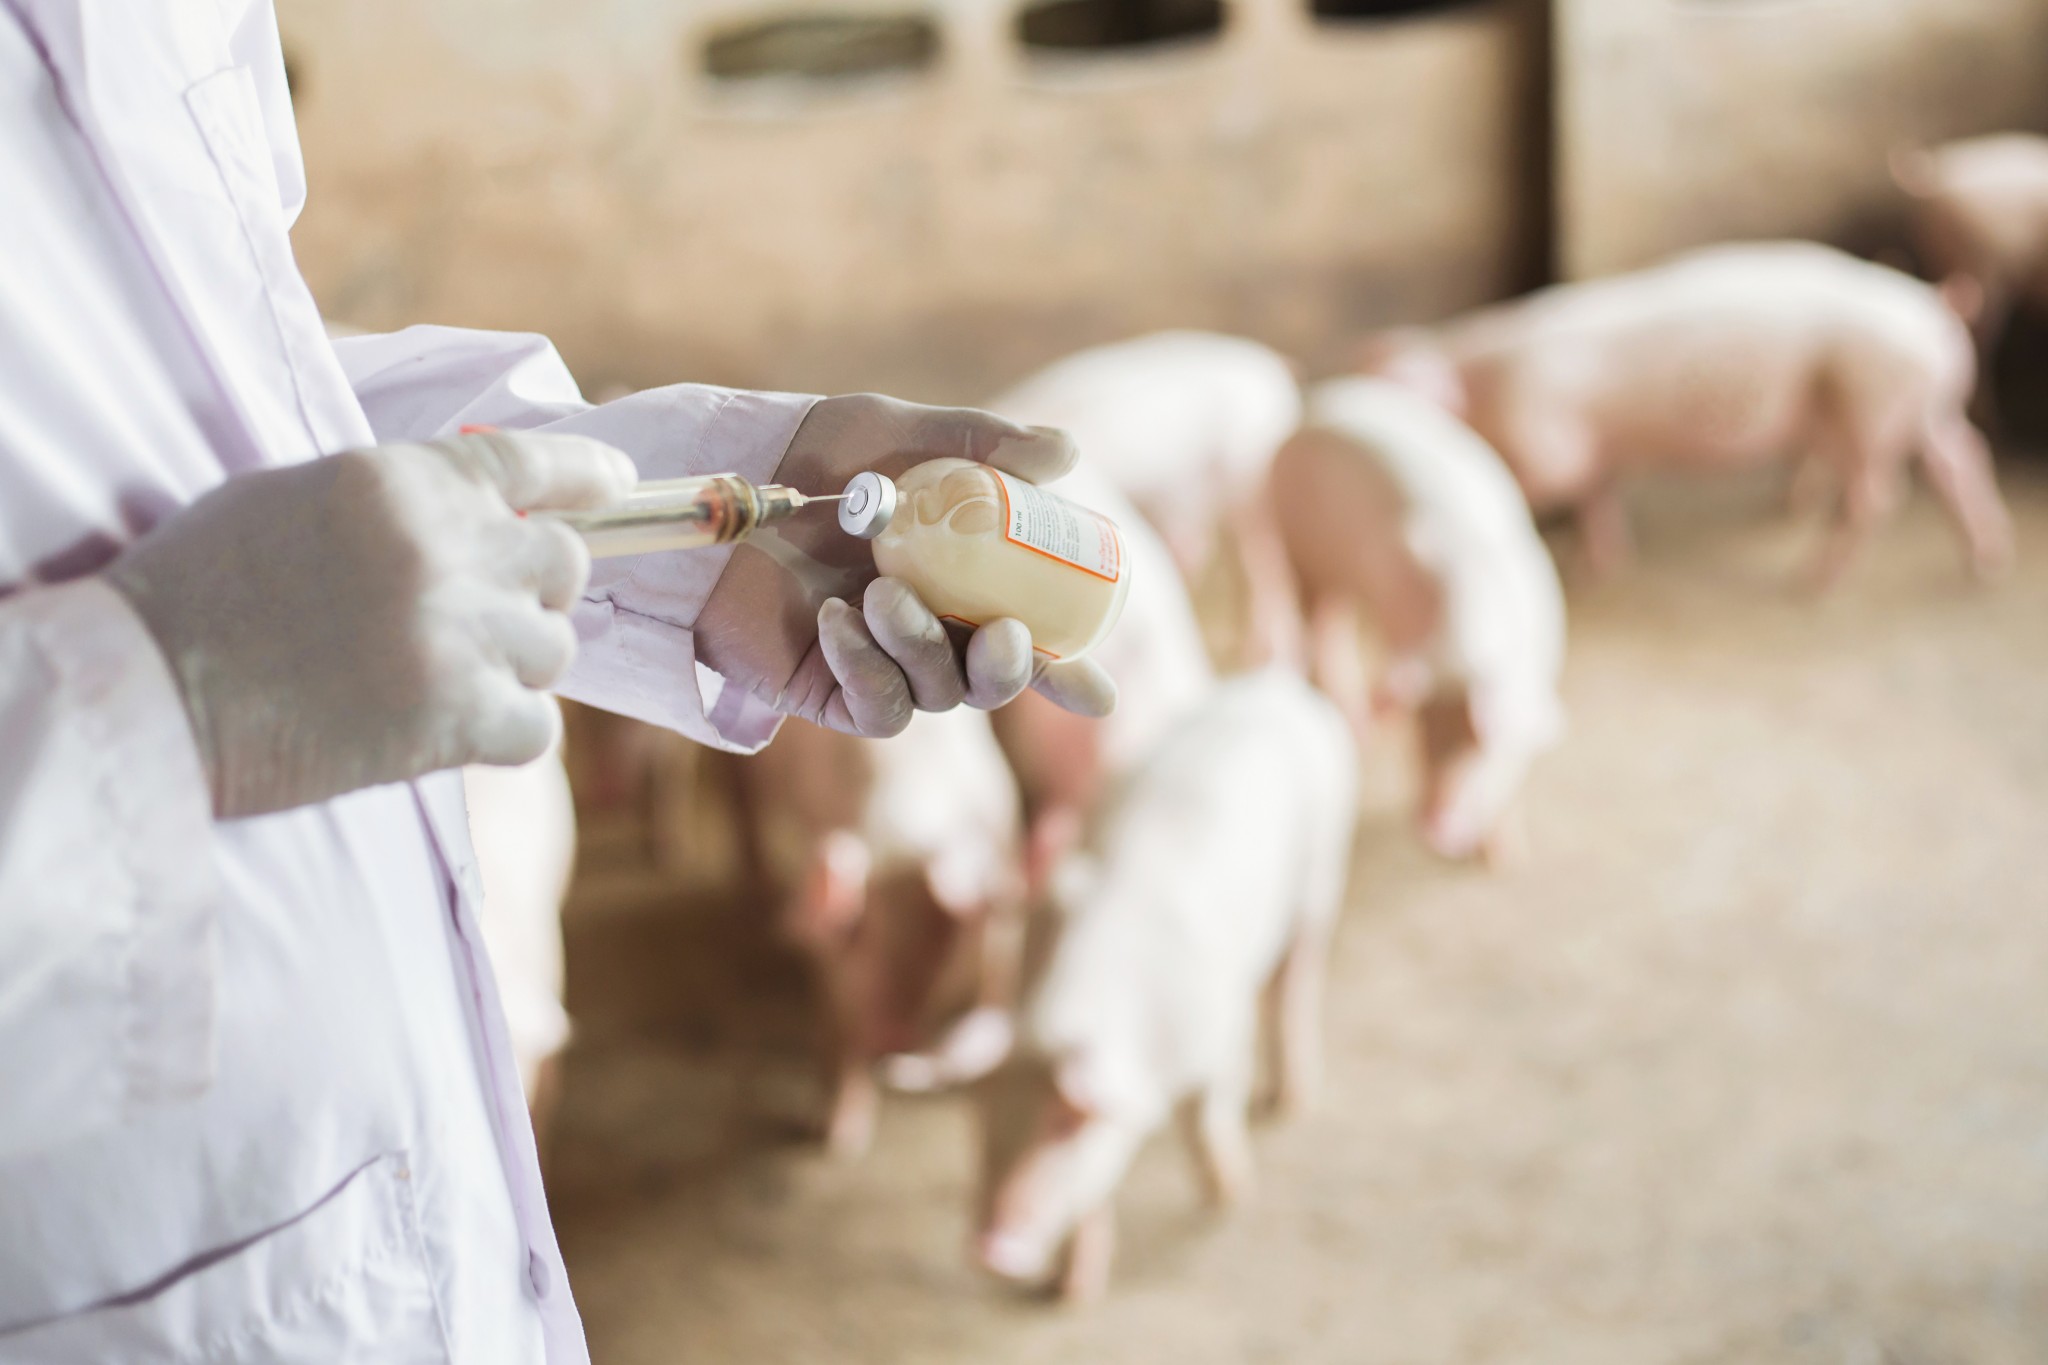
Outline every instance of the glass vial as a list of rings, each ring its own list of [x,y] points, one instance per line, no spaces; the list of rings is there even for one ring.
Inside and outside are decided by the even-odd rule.
[[[838,514],[843,530],[871,541],[879,572],[906,581],[940,617],[973,627],[1004,616],[1018,619],[1030,630],[1036,649],[1057,659],[1075,658],[1096,646],[1116,623],[1129,588],[1129,561],[1122,537],[1108,518],[985,465],[945,457],[918,464],[894,482],[875,472],[859,474],[848,486]]]

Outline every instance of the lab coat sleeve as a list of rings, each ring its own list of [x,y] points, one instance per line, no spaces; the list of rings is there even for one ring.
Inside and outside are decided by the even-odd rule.
[[[155,642],[122,597],[95,577],[28,589],[0,601],[0,958],[0,1158],[47,1149],[205,1091],[212,1077],[214,1012],[213,931],[216,879],[210,792],[179,693]]]
[[[431,439],[470,424],[590,435],[618,447],[635,459],[642,480],[731,471],[758,483],[769,481],[815,397],[684,384],[651,389],[600,405],[587,404],[552,344],[538,336],[417,325],[396,333],[338,338],[335,349],[379,441]],[[697,662],[692,625],[731,553],[728,548],[599,560],[574,619],[581,645],[577,662],[559,690],[569,698],[679,731],[705,744],[743,752],[757,750],[772,737],[780,718],[766,703]]]

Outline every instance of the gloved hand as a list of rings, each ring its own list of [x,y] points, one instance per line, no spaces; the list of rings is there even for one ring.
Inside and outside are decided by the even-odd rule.
[[[262,814],[471,762],[519,763],[544,753],[561,722],[554,702],[539,692],[560,676],[574,656],[575,638],[567,616],[588,578],[589,557],[579,536],[551,519],[522,519],[525,509],[602,507],[623,498],[636,480],[632,462],[620,452],[588,438],[482,432],[428,444],[377,447],[232,478],[148,534],[105,570],[150,630],[178,681],[221,818]]]
[[[1115,683],[1089,659],[1053,663],[1034,655],[1028,630],[1015,619],[993,620],[959,641],[902,581],[877,577],[869,545],[842,533],[829,513],[795,517],[738,545],[694,624],[697,655],[702,661],[782,712],[849,733],[883,737],[903,730],[915,709],[946,710],[963,702],[986,710],[1001,706],[1030,686],[1065,708],[1086,715],[1106,715],[1115,705]],[[874,469],[892,477],[925,460],[948,456],[978,460],[1034,483],[1056,478],[1071,469],[1078,455],[1070,439],[1055,430],[1024,427],[976,410],[925,407],[873,394],[822,399],[810,410],[775,471],[774,481],[811,494],[836,494],[859,471]]]

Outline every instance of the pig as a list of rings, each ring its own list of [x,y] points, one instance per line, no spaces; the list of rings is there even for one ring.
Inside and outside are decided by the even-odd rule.
[[[1093,655],[1116,681],[1120,701],[1109,717],[1079,717],[1030,692],[990,715],[993,730],[1018,783],[1026,825],[1026,898],[1042,891],[1046,876],[1079,836],[1101,793],[1134,765],[1181,716],[1198,704],[1214,684],[1215,675],[1187,589],[1162,541],[1099,470],[1086,463],[1052,487],[1062,496],[1105,515],[1120,528],[1132,580],[1120,619]]]
[[[461,771],[478,871],[483,890],[479,920],[486,951],[491,962],[536,1137],[545,1149],[559,1092],[559,1055],[571,1032],[563,1002],[564,968],[561,915],[573,872],[576,848],[576,817],[559,744],[542,757],[519,767],[470,766]]]
[[[1177,1111],[1211,1201],[1228,1205],[1247,1194],[1252,1175],[1248,1130],[1262,1011],[1269,1027],[1272,1100],[1278,1112],[1297,1113],[1313,1100],[1321,1074],[1317,1022],[1327,940],[1343,898],[1356,813],[1357,761],[1341,716],[1293,670],[1271,668],[1224,681],[1164,738],[1092,821],[1086,845],[1061,863],[1048,902],[1032,911],[1019,1035],[1010,1058],[977,1089],[981,1153],[974,1255],[995,1276],[1029,1286],[1054,1282],[1069,1300],[1096,1298],[1106,1287],[1114,1235],[1113,1194],[1140,1146]]]
[[[2016,304],[2048,308],[2048,136],[2010,133],[1960,140],[1927,149],[1901,148],[1890,158],[1893,179],[1910,203],[1912,237],[1924,267],[1939,280],[1959,283],[1982,300],[1974,324],[1981,347],[1993,343]]]
[[[887,740],[857,738],[792,720],[764,751],[743,762],[744,793],[763,858],[789,888],[783,919],[786,934],[812,960],[823,999],[830,1095],[824,1139],[831,1154],[856,1158],[872,1145],[883,1069],[907,1088],[934,1088],[978,1076],[998,1062],[1009,1045],[1009,1006],[1019,942],[1019,810],[1016,789],[983,712],[963,708],[943,713],[919,713],[903,733]]]
[[[1970,568],[1981,578],[1995,578],[2011,561],[2011,526],[1984,438],[1967,416],[1977,363],[1961,306],[1909,275],[1813,243],[1771,242],[1705,248],[1636,274],[1561,286],[1433,328],[1382,333],[1359,356],[1363,371],[1409,385],[1463,418],[1502,455],[1537,512],[1573,508],[1594,569],[1609,570],[1629,557],[1629,532],[1617,485],[1631,471],[1653,467],[1710,471],[1805,456],[1833,480],[1838,491],[1833,524],[1811,573],[1816,589],[1836,580],[1875,524],[1897,501],[1904,467],[1915,454],[1962,535]]]
[[[1137,507],[1164,539],[1183,575],[1193,581],[1216,555],[1227,525],[1234,570],[1242,580],[1247,600],[1246,653],[1252,663],[1289,658],[1299,651],[1299,630],[1275,528],[1263,495],[1270,458],[1300,420],[1299,383],[1291,362],[1270,348],[1248,339],[1195,331],[1166,331],[1074,353],[1034,374],[988,404],[993,411],[1025,423],[1062,427],[1074,437],[1085,458]]]
[[[1565,655],[1566,611],[1559,577],[1518,486],[1497,453],[1471,429],[1425,398],[1389,380],[1333,379],[1310,389],[1306,424],[1276,456],[1272,477],[1284,540],[1308,609],[1316,677],[1363,736],[1375,711],[1414,714],[1421,758],[1419,822],[1424,840],[1437,854],[1456,860],[1482,854],[1496,864],[1513,861],[1521,842],[1516,798],[1529,766],[1563,731],[1559,683]],[[1357,639],[1362,609],[1376,624],[1388,658],[1369,707]]]

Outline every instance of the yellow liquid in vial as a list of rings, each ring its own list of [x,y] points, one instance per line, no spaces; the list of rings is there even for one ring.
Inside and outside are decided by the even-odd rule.
[[[886,529],[872,543],[879,572],[905,580],[937,614],[975,627],[1005,616],[1018,619],[1030,630],[1036,649],[1061,659],[1077,657],[1097,645],[1115,624],[1128,592],[1130,567],[1122,539],[1112,522],[1094,512],[975,462],[940,458],[915,466],[896,481],[899,504]]]

